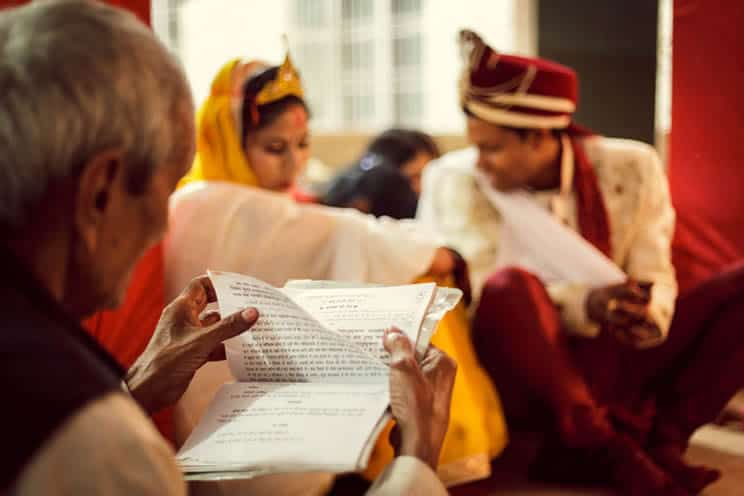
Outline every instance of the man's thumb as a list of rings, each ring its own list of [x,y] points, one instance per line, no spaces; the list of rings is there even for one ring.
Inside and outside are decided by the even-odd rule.
[[[394,326],[393,328],[387,329],[383,337],[383,346],[391,355],[391,362],[395,362],[409,358],[413,358],[414,354],[413,347],[410,339]]]

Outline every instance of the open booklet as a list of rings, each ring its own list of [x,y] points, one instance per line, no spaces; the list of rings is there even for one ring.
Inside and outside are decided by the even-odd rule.
[[[419,355],[425,351],[438,322],[460,300],[461,292],[455,289],[437,287],[432,283],[390,287],[366,286],[320,281],[295,281],[280,289],[245,275],[221,272],[209,272],[216,291],[220,313],[227,315],[253,305],[259,312],[259,320],[249,332],[225,342],[228,364],[236,382],[225,384],[218,392],[198,424],[176,456],[188,478],[219,478],[250,477],[258,474],[295,471],[320,471],[341,472],[361,470],[365,468],[377,437],[389,419],[388,356],[381,343],[384,329],[396,325],[414,342]]]

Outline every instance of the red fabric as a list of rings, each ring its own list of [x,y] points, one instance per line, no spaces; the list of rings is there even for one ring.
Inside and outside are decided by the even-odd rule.
[[[515,105],[493,104],[487,97],[498,94],[516,95],[523,94],[563,98],[576,104],[578,100],[578,87],[577,76],[574,70],[553,61],[534,57],[524,57],[499,53],[486,44],[474,33],[466,31],[461,35],[465,41],[474,45],[471,54],[469,79],[470,87],[466,99],[476,100],[489,105],[500,107],[530,115],[569,115],[571,112],[559,111],[549,111],[533,108],[527,102],[523,106]],[[536,69],[535,74],[530,73],[531,69]]]
[[[305,204],[314,204],[318,203],[318,197],[311,193],[298,187],[294,187],[290,192],[291,197],[298,203]]]
[[[733,394],[744,385],[744,343],[741,339],[741,330],[744,325],[744,263],[731,267],[682,295],[667,340],[660,346],[642,350],[618,344],[607,332],[595,339],[569,338],[561,330],[560,317],[543,284],[537,277],[521,269],[506,269],[496,273],[486,282],[473,324],[473,338],[481,361],[498,386],[508,415],[519,414],[530,423],[535,419],[534,412],[524,407],[525,401],[535,400],[553,407],[554,411],[571,411],[565,405],[584,403],[588,391],[602,405],[609,407],[615,427],[640,439],[652,434],[657,442],[685,443],[698,427],[713,420]]]
[[[526,90],[528,94],[564,98],[576,103],[578,98],[578,86],[576,72],[568,67],[552,61],[536,57],[523,57],[499,53],[486,46],[485,51],[477,66],[473,67],[470,76],[471,85],[476,88],[485,89],[496,87],[506,93],[516,93],[519,84],[508,84],[520,82],[522,78],[531,66],[537,69],[534,79]]]
[[[485,283],[473,322],[473,340],[480,360],[495,382],[503,402],[508,421],[530,429],[537,427],[549,428],[557,424],[563,438],[576,445],[589,445],[607,436],[608,427],[604,421],[602,412],[595,408],[587,410],[580,429],[572,416],[584,406],[592,406],[592,395],[586,382],[567,350],[565,336],[561,329],[560,315],[541,281],[530,273],[518,268],[508,268],[494,273]]]
[[[744,188],[744,172],[739,145],[744,142],[744,129],[741,125],[741,110],[744,106],[744,66],[740,62],[744,54],[744,3],[739,0],[722,0],[713,4],[699,0],[674,0],[672,104],[672,127],[669,144],[669,173],[672,198],[678,217],[673,247],[673,259],[681,289],[686,290],[732,263],[744,258],[744,230],[742,226],[744,203],[741,199]]]
[[[599,187],[594,167],[590,163],[577,137],[572,136],[571,141],[574,154],[575,169],[574,174],[574,187],[577,197],[577,209],[579,229],[582,236],[605,255],[611,258],[611,230],[604,200]]]

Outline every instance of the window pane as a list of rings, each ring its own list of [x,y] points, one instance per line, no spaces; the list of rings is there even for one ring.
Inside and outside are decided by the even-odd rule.
[[[342,17],[344,21],[360,21],[369,19],[373,14],[373,0],[342,0]]]
[[[395,106],[394,113],[396,124],[403,125],[419,125],[422,114],[423,106],[423,97],[421,93],[396,93],[394,104]]]
[[[360,95],[359,100],[358,119],[363,122],[371,120],[373,116],[374,103],[374,99],[372,95]]]
[[[371,69],[373,64],[374,46],[372,41],[368,41],[358,42],[355,41],[351,42],[345,42],[342,46],[342,67],[344,71],[364,69]]]
[[[296,64],[300,71],[306,93],[306,98],[310,107],[314,117],[321,118],[326,114],[326,89],[329,86],[327,66],[330,50],[325,43],[311,43],[298,44],[293,55]]]
[[[326,3],[322,1],[310,0],[295,0],[293,9],[295,22],[299,27],[314,28],[323,27],[326,23]]]
[[[414,66],[421,65],[421,37],[417,35],[395,39],[393,45],[393,62],[396,67],[407,66]]]
[[[346,94],[343,99],[344,108],[343,113],[345,123],[350,126],[358,126],[363,125],[370,121],[374,118],[374,96],[368,93],[360,93],[358,94]]]
[[[343,111],[344,121],[347,123],[352,123],[354,120],[354,97],[350,95],[346,95],[343,99]]]
[[[393,15],[410,14],[419,14],[421,11],[421,0],[392,0],[392,9]]]

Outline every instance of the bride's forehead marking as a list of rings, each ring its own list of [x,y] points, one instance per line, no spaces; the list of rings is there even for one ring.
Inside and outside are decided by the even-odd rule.
[[[307,122],[307,115],[305,110],[300,106],[296,106],[291,109],[293,120],[294,125],[298,126],[304,126]]]

